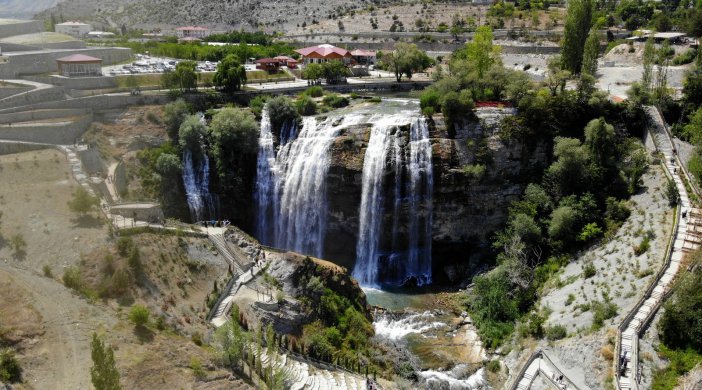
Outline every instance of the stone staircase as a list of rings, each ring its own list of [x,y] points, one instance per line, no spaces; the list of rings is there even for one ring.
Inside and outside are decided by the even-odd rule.
[[[262,348],[261,353],[261,359],[262,367],[266,368],[272,366],[274,370],[282,370],[285,380],[286,388],[293,390],[300,390],[304,389],[315,390],[364,390],[366,387],[366,381],[362,376],[338,369],[325,369],[323,364],[319,364],[309,361],[298,356],[293,356],[287,353],[275,353],[272,359],[268,352],[267,348]],[[256,355],[255,347],[251,350]]]
[[[618,358],[615,362],[617,388],[626,390],[639,388],[640,377],[638,345],[640,334],[661,305],[670,289],[673,281],[680,268],[684,253],[696,250],[702,243],[702,212],[691,205],[687,189],[683,179],[685,171],[678,160],[670,137],[658,110],[653,107],[645,107],[646,112],[650,120],[650,130],[653,136],[658,151],[663,155],[665,169],[675,185],[679,195],[679,205],[676,225],[667,259],[647,291],[631,312],[627,315],[619,328]]]
[[[555,387],[561,389],[579,389],[555,364],[548,356],[544,350],[537,350],[531,355],[519,374],[512,383],[511,390],[526,390],[530,389],[536,377],[542,375],[550,383]]]

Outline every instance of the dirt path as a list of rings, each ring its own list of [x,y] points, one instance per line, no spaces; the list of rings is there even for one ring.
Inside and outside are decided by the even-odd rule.
[[[44,336],[32,341],[33,345],[24,352],[22,361],[25,381],[29,388],[44,389],[84,389],[90,386],[89,368],[92,364],[90,353],[90,339],[92,332],[103,326],[111,327],[116,320],[103,310],[91,305],[68,290],[54,279],[47,278],[30,271],[0,262],[0,280],[10,280],[19,287],[28,292],[31,303],[41,316],[41,325],[45,332]]]

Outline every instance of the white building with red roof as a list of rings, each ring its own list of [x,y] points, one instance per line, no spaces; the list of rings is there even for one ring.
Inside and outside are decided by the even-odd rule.
[[[208,28],[200,26],[185,26],[183,27],[179,27],[175,29],[177,38],[181,39],[190,38],[202,39],[210,35],[210,31]]]
[[[340,60],[348,63],[352,57],[351,51],[328,44],[322,44],[315,46],[294,50],[302,56],[303,62],[304,64],[315,63],[322,63],[331,60]]]

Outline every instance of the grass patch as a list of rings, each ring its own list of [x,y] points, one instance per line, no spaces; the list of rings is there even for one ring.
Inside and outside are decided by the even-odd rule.
[[[681,350],[677,350],[671,349],[661,344],[658,352],[661,357],[669,361],[669,365],[663,369],[658,370],[654,373],[652,390],[670,390],[676,387],[680,377],[686,374],[698,364],[702,363],[702,354],[691,349]]]

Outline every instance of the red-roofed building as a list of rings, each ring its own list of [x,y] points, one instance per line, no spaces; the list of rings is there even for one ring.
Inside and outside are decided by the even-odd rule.
[[[376,52],[367,50],[356,49],[351,52],[352,57],[355,62],[360,65],[374,65],[376,62]]]
[[[286,66],[291,69],[293,69],[297,68],[298,61],[290,57],[286,56],[277,56],[273,58],[279,61],[281,65],[282,66]]]
[[[278,71],[281,65],[281,61],[277,59],[273,58],[263,58],[256,61],[256,69],[264,70],[270,73],[273,73]]]
[[[315,63],[322,63],[331,60],[340,60],[348,63],[352,57],[351,52],[345,49],[328,44],[323,44],[315,46],[294,50],[302,56],[304,64]]]
[[[179,27],[175,29],[177,38],[181,39],[186,38],[194,38],[201,39],[207,37],[210,33],[209,29],[205,27],[197,26],[187,26],[183,27]]]
[[[69,56],[60,58],[56,60],[57,62],[59,74],[68,77],[93,76],[102,76],[102,59],[81,54],[75,54]]]

